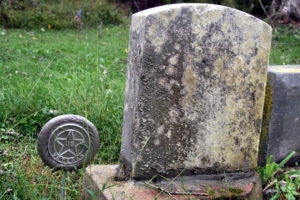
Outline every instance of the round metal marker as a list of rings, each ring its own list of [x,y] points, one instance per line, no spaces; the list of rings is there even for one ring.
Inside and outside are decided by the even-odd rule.
[[[95,155],[98,150],[99,146],[99,136],[97,131],[95,127],[91,122],[84,118],[80,116],[76,115],[63,115],[52,119],[46,123],[40,132],[38,138],[38,151],[44,163],[50,167],[55,169],[72,170],[78,169],[90,163],[92,159]]]

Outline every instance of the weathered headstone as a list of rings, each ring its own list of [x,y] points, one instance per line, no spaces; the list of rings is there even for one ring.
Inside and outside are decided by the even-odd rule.
[[[94,198],[107,199],[130,199],[135,200],[146,199],[217,199],[223,197],[252,200],[262,200],[260,176],[254,173],[254,169],[257,165],[258,148],[267,73],[267,66],[271,40],[271,27],[256,18],[240,11],[222,6],[205,4],[176,4],[149,9],[133,15],[132,20],[129,50],[128,69],[120,166],[106,165],[88,167],[84,179],[84,199],[90,198],[92,190]],[[168,180],[164,177],[172,177]]]
[[[265,106],[263,130],[262,132],[261,149],[260,164],[263,165],[268,157],[272,155],[274,161],[279,162],[285,158],[291,151],[295,151],[300,152],[300,142],[299,138],[300,130],[300,65],[288,65],[286,66],[269,66],[268,73],[268,77]],[[300,157],[298,153],[290,164],[294,164],[295,161],[300,162]]]
[[[157,175],[169,176],[218,173],[253,170],[257,165],[258,148],[263,108],[268,59],[271,41],[271,27],[262,21],[252,16],[237,10],[221,6],[205,4],[175,4],[146,10],[133,15],[130,36],[127,83],[122,141],[120,169],[120,177],[126,179],[130,178],[139,179],[151,178]]]

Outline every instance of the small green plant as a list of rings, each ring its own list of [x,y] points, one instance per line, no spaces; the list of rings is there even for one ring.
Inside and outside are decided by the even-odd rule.
[[[299,195],[300,183],[300,171],[297,170],[287,171],[284,169],[284,165],[297,153],[293,150],[290,154],[278,164],[272,161],[272,157],[268,158],[266,166],[259,169],[263,183],[264,189],[263,188],[265,198],[272,200],[294,200],[298,199]]]
[[[284,166],[296,153],[295,151],[292,151],[287,157],[278,164],[274,162],[273,163],[272,156],[270,156],[267,160],[266,166],[262,168],[259,168],[259,169],[263,183],[264,184],[268,182],[269,181],[273,181],[274,179],[274,177]]]
[[[278,181],[277,179],[275,183],[276,188],[276,192],[275,193],[270,199],[271,200],[283,199],[290,200],[296,200],[299,195],[298,191],[299,189],[299,177],[298,177],[295,179],[292,178],[287,175],[286,174],[284,180]]]

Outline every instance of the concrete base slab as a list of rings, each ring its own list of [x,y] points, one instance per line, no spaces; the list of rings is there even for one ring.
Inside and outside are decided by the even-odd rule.
[[[136,181],[132,180],[128,181],[116,181],[118,165],[95,165],[87,168],[84,178],[83,199],[120,200],[151,200],[155,199],[160,200],[175,200],[218,199],[220,198],[227,199],[262,200],[262,192],[260,176],[256,172],[240,173],[233,173],[213,175],[180,176],[172,178],[162,178],[161,176],[159,181],[154,181],[154,176],[152,180],[144,181]]]

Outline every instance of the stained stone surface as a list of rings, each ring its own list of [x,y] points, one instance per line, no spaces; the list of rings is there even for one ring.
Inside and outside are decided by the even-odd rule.
[[[272,155],[274,161],[279,162],[282,160],[292,151],[300,152],[300,80],[300,65],[288,65],[286,66],[269,66],[268,73],[268,80],[265,106],[266,108],[264,115],[264,125],[263,130],[267,129],[262,133],[266,135],[262,140],[263,148],[260,150],[264,152],[262,161],[265,162],[268,156]],[[299,164],[300,158],[299,152],[290,163],[292,165],[296,160]]]
[[[158,174],[168,176],[199,174],[203,173],[228,172],[254,169],[257,165],[258,145],[262,116],[267,68],[271,39],[271,27],[262,21],[238,10],[222,6],[206,4],[173,4],[143,11],[133,15],[131,27],[123,130],[122,139],[120,170],[120,178],[131,178],[139,179],[150,178]]]

